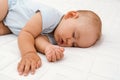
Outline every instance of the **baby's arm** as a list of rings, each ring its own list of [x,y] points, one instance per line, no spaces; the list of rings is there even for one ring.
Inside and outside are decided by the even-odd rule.
[[[34,73],[36,68],[40,67],[41,63],[40,57],[38,56],[36,50],[34,46],[35,42],[35,38],[39,35],[40,35],[42,28],[42,24],[41,26],[42,21],[41,20],[41,16],[40,12],[39,12],[35,14],[27,23],[20,33],[18,37],[18,43],[21,54],[22,59],[21,60],[18,66],[18,70],[19,74],[23,75],[21,74],[27,75],[31,70],[31,73]]]
[[[48,61],[52,62],[62,59],[64,55],[63,52],[64,52],[64,48],[56,45],[52,45],[49,41],[49,39],[45,36],[41,35],[37,37],[35,41],[35,45],[38,51],[41,52],[46,55]]]

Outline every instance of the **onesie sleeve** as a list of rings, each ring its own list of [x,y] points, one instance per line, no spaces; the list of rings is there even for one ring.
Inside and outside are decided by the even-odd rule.
[[[41,13],[42,17],[42,33],[49,33],[53,31],[59,23],[62,16],[62,14],[57,10],[52,8],[46,7],[42,8],[41,10],[41,8],[39,9]]]

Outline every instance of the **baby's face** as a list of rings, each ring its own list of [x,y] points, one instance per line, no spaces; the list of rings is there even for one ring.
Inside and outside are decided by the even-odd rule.
[[[59,46],[71,47],[75,46],[73,47],[88,47],[92,45],[93,45],[97,38],[96,31],[93,26],[85,24],[86,23],[80,24],[79,20],[71,18],[68,19],[64,20],[63,20],[56,29],[54,35],[56,41]]]

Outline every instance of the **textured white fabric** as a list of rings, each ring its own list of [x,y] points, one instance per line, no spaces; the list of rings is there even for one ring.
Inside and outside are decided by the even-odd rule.
[[[102,28],[102,36],[100,41],[95,45],[89,48],[83,49],[85,48],[65,48],[64,59],[54,63],[51,63],[47,61],[45,56],[41,54],[38,53],[42,60],[42,66],[36,71],[35,75],[30,75],[26,77],[22,76],[19,76],[17,70],[17,65],[20,59],[20,54],[17,43],[17,37],[13,35],[0,36],[0,79],[3,80],[120,80],[120,36],[119,38],[120,30],[120,1],[118,0],[40,0],[42,4],[43,3],[50,6],[57,8],[64,13],[70,10],[84,9],[88,9],[93,11],[97,13],[101,18],[103,27]]]

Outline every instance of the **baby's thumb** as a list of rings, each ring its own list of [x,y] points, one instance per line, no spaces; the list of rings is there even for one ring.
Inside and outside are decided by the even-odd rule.
[[[60,50],[64,52],[65,49],[62,47],[60,47]]]

